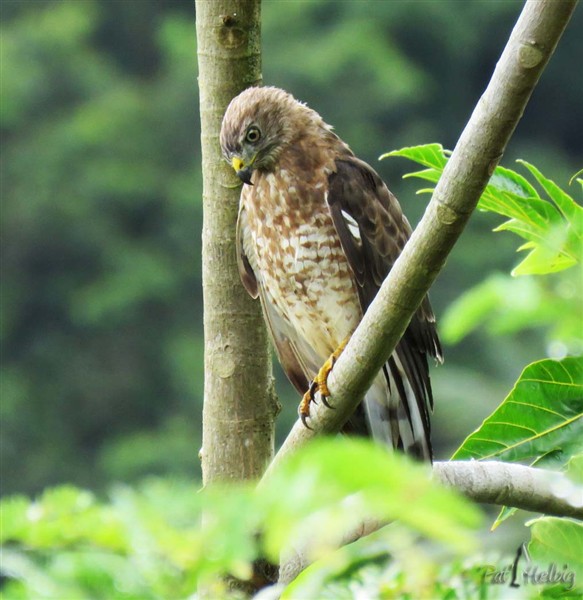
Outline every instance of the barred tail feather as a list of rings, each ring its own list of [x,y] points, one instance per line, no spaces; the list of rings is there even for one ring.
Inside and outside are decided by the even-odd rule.
[[[365,396],[364,404],[368,427],[374,439],[417,459],[428,461],[432,461],[432,452],[430,439],[419,402],[414,393],[412,386],[402,370],[397,367],[398,361],[395,361],[392,368],[385,368],[376,378],[372,386]]]

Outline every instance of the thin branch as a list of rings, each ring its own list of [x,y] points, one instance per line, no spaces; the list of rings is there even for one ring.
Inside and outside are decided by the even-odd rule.
[[[477,105],[453,152],[422,219],[335,366],[329,380],[333,410],[320,405],[313,407],[308,430],[298,419],[264,477],[274,469],[285,456],[317,434],[338,432],[358,405],[380,369],[390,356],[420,303],[443,266],[448,255],[469,219],[521,116],[534,88],[577,4],[577,0],[528,0],[525,5],[487,88]]]
[[[496,461],[452,461],[435,463],[433,473],[435,478],[444,484],[454,488],[469,498],[480,503],[514,507],[524,510],[562,517],[574,517],[583,520],[583,498],[582,487],[575,484],[562,473],[522,465]]]
[[[539,512],[550,515],[583,519],[583,497],[582,488],[571,481],[564,474],[521,465],[494,461],[454,461],[435,463],[433,473],[435,479],[448,486],[455,488],[461,493],[475,502],[514,507],[528,511]],[[314,555],[310,546],[318,541],[318,536],[316,532],[304,546],[287,549],[282,558],[279,579],[280,585],[289,583],[312,562],[309,557]],[[376,531],[389,523],[370,518],[344,534],[337,547],[342,547]]]

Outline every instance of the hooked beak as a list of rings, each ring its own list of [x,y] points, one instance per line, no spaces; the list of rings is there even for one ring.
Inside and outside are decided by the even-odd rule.
[[[239,157],[236,156],[232,158],[232,166],[236,173],[237,177],[244,183],[249,185],[253,185],[251,181],[252,170],[251,165],[245,165],[244,161]]]

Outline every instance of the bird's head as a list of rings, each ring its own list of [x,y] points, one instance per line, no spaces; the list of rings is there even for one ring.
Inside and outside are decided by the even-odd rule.
[[[297,136],[298,113],[310,110],[298,102],[289,94],[281,89],[270,87],[253,87],[245,90],[231,101],[224,115],[220,136],[221,149],[226,160],[231,164],[237,175],[244,183],[251,184],[251,177],[254,170],[268,172],[273,170],[283,149]]]

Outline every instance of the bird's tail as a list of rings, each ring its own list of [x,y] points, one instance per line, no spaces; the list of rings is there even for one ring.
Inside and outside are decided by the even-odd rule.
[[[432,461],[432,451],[430,438],[429,423],[426,412],[425,399],[417,398],[408,378],[394,354],[390,361],[378,375],[366,395],[363,403],[368,427],[373,438],[401,451],[410,456],[425,461]]]

